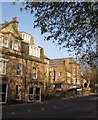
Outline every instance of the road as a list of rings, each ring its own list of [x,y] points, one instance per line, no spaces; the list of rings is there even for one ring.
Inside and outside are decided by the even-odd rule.
[[[42,103],[29,103],[13,105],[6,105],[2,107],[2,112],[3,118],[96,118],[96,102],[98,98],[98,97],[94,95],[90,95],[88,96],[83,96],[83,97],[81,96],[66,98],[50,100],[48,100]]]

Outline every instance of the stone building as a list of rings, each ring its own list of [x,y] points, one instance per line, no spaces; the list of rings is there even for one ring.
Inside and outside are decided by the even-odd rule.
[[[46,76],[47,62],[48,58],[44,55],[44,49],[41,47],[35,44],[34,45],[34,40],[33,36],[25,32],[22,32],[18,31],[18,22],[16,17],[15,17],[11,19],[13,20],[9,22],[7,22],[5,21],[4,23],[0,24],[0,65],[0,86],[2,86],[2,89],[0,89],[0,96],[2,95],[2,98],[0,97],[0,102],[4,103],[11,102],[28,102],[41,101],[42,95],[44,94],[45,88],[45,82],[47,77]]]
[[[14,17],[10,22],[6,22],[6,20],[4,23],[0,24],[0,102],[5,103],[26,102],[37,102],[42,100],[43,96],[47,96],[48,93],[55,90],[65,91],[71,88],[77,87],[81,86],[80,67],[80,65],[72,58],[51,59],[48,58],[44,53],[44,49],[40,46],[35,44],[34,41],[34,37],[31,35],[23,31],[19,31],[18,28],[18,22],[16,17]]]
[[[73,59],[75,58],[62,58],[58,59],[51,59],[50,62],[50,86],[51,84],[50,91],[60,90],[61,92],[62,90],[65,91],[72,88],[81,87],[82,83],[81,85],[81,73],[80,64],[76,63],[77,62]]]

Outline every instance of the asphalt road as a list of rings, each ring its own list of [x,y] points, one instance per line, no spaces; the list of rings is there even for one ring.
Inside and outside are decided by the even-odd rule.
[[[29,103],[13,105],[7,105],[2,107],[2,117],[5,118],[96,118],[96,112],[97,112],[96,108],[96,104],[98,97],[94,95],[91,95],[87,96],[80,96],[73,98],[74,97],[66,98],[52,100],[48,100],[42,103]]]

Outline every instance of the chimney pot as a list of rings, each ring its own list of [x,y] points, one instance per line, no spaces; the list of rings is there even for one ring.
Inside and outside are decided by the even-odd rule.
[[[17,17],[15,17],[11,19],[13,20],[11,21],[17,21]]]
[[[9,23],[6,21],[4,21],[4,24]]]

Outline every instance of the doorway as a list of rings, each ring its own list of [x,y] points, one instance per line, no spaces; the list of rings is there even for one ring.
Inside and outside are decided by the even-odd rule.
[[[0,103],[7,103],[7,97],[8,85],[6,84],[0,84]]]

